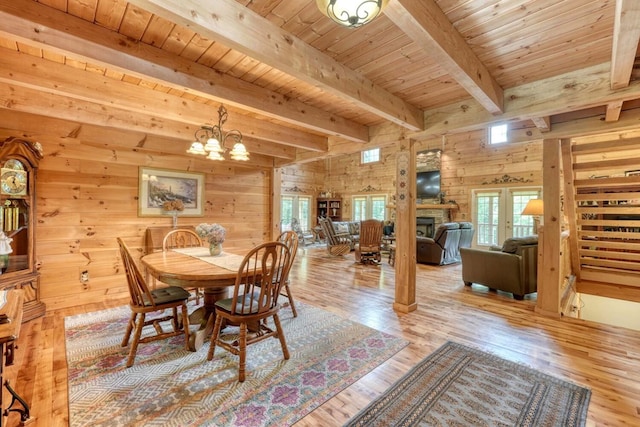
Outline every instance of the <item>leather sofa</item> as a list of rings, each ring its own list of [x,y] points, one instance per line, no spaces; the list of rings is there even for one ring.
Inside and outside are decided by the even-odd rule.
[[[538,236],[527,236],[523,237],[506,239],[501,247],[490,250],[483,250],[471,248],[461,248],[460,252],[462,263],[462,277],[465,285],[470,286],[474,283],[484,285],[492,289],[499,290],[512,293],[515,299],[519,300],[523,299],[525,295],[537,292],[537,270],[538,248]]]
[[[459,251],[459,245],[461,233],[460,228],[460,224],[456,222],[442,223],[438,227],[433,238],[417,236],[416,249],[416,262],[421,263],[440,265],[445,265],[460,262]]]

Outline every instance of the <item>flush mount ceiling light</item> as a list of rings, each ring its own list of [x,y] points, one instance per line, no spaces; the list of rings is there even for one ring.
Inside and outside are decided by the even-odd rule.
[[[226,121],[228,116],[226,108],[221,104],[218,110],[219,118],[218,124],[213,126],[203,125],[195,132],[195,140],[187,151],[187,153],[206,156],[207,159],[214,160],[225,160],[224,154],[228,149],[226,146],[228,141],[232,142],[233,146],[229,154],[232,160],[236,160],[245,161],[249,160],[249,153],[242,142],[242,135],[240,131],[236,130],[232,130],[225,132],[222,127]]]
[[[387,5],[389,0],[316,0],[317,5],[321,12],[340,25],[352,28],[356,28],[368,23],[377,17]]]

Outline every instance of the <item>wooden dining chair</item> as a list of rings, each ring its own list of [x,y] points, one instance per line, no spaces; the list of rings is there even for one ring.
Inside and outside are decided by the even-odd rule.
[[[189,323],[187,307],[187,301],[191,294],[184,289],[177,286],[164,287],[152,290],[148,288],[143,276],[138,268],[130,251],[127,246],[121,238],[117,238],[120,249],[121,258],[124,265],[131,300],[130,301],[131,316],[126,329],[121,345],[126,348],[133,331],[134,335],[125,367],[131,367],[134,363],[138,346],[140,344],[184,334],[185,338],[185,348],[189,349]],[[153,326],[156,332],[155,334],[142,338],[142,331],[145,326]],[[171,321],[172,330],[165,331],[161,322]],[[149,313],[157,313],[160,315],[147,320],[145,316]],[[181,307],[182,324],[180,325],[178,314],[178,307]],[[168,308],[171,314],[164,315]]]
[[[289,353],[278,314],[279,307],[278,300],[281,288],[287,279],[291,253],[284,243],[275,241],[262,244],[252,249],[244,258],[237,273],[232,297],[215,302],[215,321],[207,358],[210,362],[213,358],[216,346],[221,347],[234,354],[239,356],[239,370],[238,381],[242,383],[245,379],[245,373],[247,346],[271,337],[278,337],[285,360],[289,359]],[[239,325],[239,335],[237,340],[231,341],[224,341],[220,334],[223,321],[227,324]],[[272,317],[274,326],[270,327],[264,320]],[[248,328],[253,332],[248,334]]]
[[[165,251],[176,248],[195,247],[199,247],[203,246],[202,240],[196,232],[188,229],[176,229],[167,233],[163,239],[162,248]],[[196,304],[200,305],[200,299],[202,296],[202,292],[200,288],[188,288],[187,291],[193,291],[194,293]]]
[[[290,306],[293,314],[293,317],[297,317],[297,311],[295,307],[294,300],[290,288],[290,281],[289,274],[297,253],[299,241],[297,233],[294,231],[287,231],[282,233],[281,233],[277,240],[285,244],[289,249],[291,254],[288,268],[287,279],[283,285],[282,289],[289,301]]]

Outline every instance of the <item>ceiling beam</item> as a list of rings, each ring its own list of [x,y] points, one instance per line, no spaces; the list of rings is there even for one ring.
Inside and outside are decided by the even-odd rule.
[[[640,38],[640,3],[636,0],[616,0],[612,54],[611,63],[611,89],[617,89],[625,87],[629,84],[639,42]]]
[[[411,138],[424,139],[437,135],[474,130],[496,123],[512,120],[531,120],[536,117],[546,116],[599,106],[617,101],[625,101],[640,98],[640,82],[634,82],[622,89],[612,90],[609,83],[610,62],[598,65],[511,88],[505,90],[505,113],[498,115],[489,114],[477,101],[472,99],[425,111],[425,130],[421,132],[411,133]]]
[[[15,86],[20,86],[66,97],[90,102],[108,107],[114,107],[131,112],[144,114],[159,118],[187,123],[198,129],[203,124],[217,124],[216,106],[207,107],[198,102],[106,77],[96,73],[86,71],[18,52],[7,50],[0,55],[0,82]],[[262,139],[304,149],[316,151],[325,151],[327,145],[325,137],[285,127],[244,115],[230,114],[226,128],[237,128],[245,135],[253,135],[255,139]],[[78,118],[82,117],[83,112],[78,112]]]
[[[399,0],[390,2],[384,13],[403,31],[422,48],[475,99],[488,111],[493,114],[498,114],[504,112],[503,90],[486,67],[478,58],[436,3],[432,0],[417,1],[413,0]]]
[[[623,103],[623,101],[614,101],[606,105],[606,109],[605,120],[607,122],[614,122],[619,120],[620,115]]]
[[[367,127],[236,78],[229,76],[160,49],[132,39],[31,0],[0,0],[0,22],[5,23],[0,29],[0,34],[40,48],[116,70],[135,77],[256,113],[318,132],[340,136],[355,142],[365,142],[368,135]]]
[[[414,131],[421,130],[423,125],[422,111],[378,86],[359,73],[343,65],[324,53],[316,49],[234,0],[210,0],[186,3],[179,0],[129,0],[134,4],[172,22],[190,29],[204,37],[214,40],[316,87],[347,100],[370,112]]]
[[[193,141],[195,131],[200,126],[193,126],[180,122],[161,118],[156,116],[136,113],[83,100],[70,98],[25,87],[0,84],[0,111],[10,111],[26,113],[47,117],[51,117],[98,126],[179,139],[188,143]],[[278,150],[273,143],[261,141],[255,145],[251,145],[255,140],[252,136],[252,131],[243,133],[247,140],[247,148],[249,152],[259,152],[261,147],[270,147],[264,150],[264,154],[269,155]],[[328,145],[322,145],[326,147],[322,151],[328,151]]]
[[[550,118],[549,116],[546,116],[542,117],[534,117],[531,119],[535,126],[542,132],[548,132],[551,128],[551,123]]]

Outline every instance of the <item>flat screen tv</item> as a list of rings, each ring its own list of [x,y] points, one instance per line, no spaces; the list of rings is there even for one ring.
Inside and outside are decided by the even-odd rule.
[[[416,198],[420,199],[431,198],[438,198],[440,191],[440,171],[429,171],[425,172],[417,172]]]

